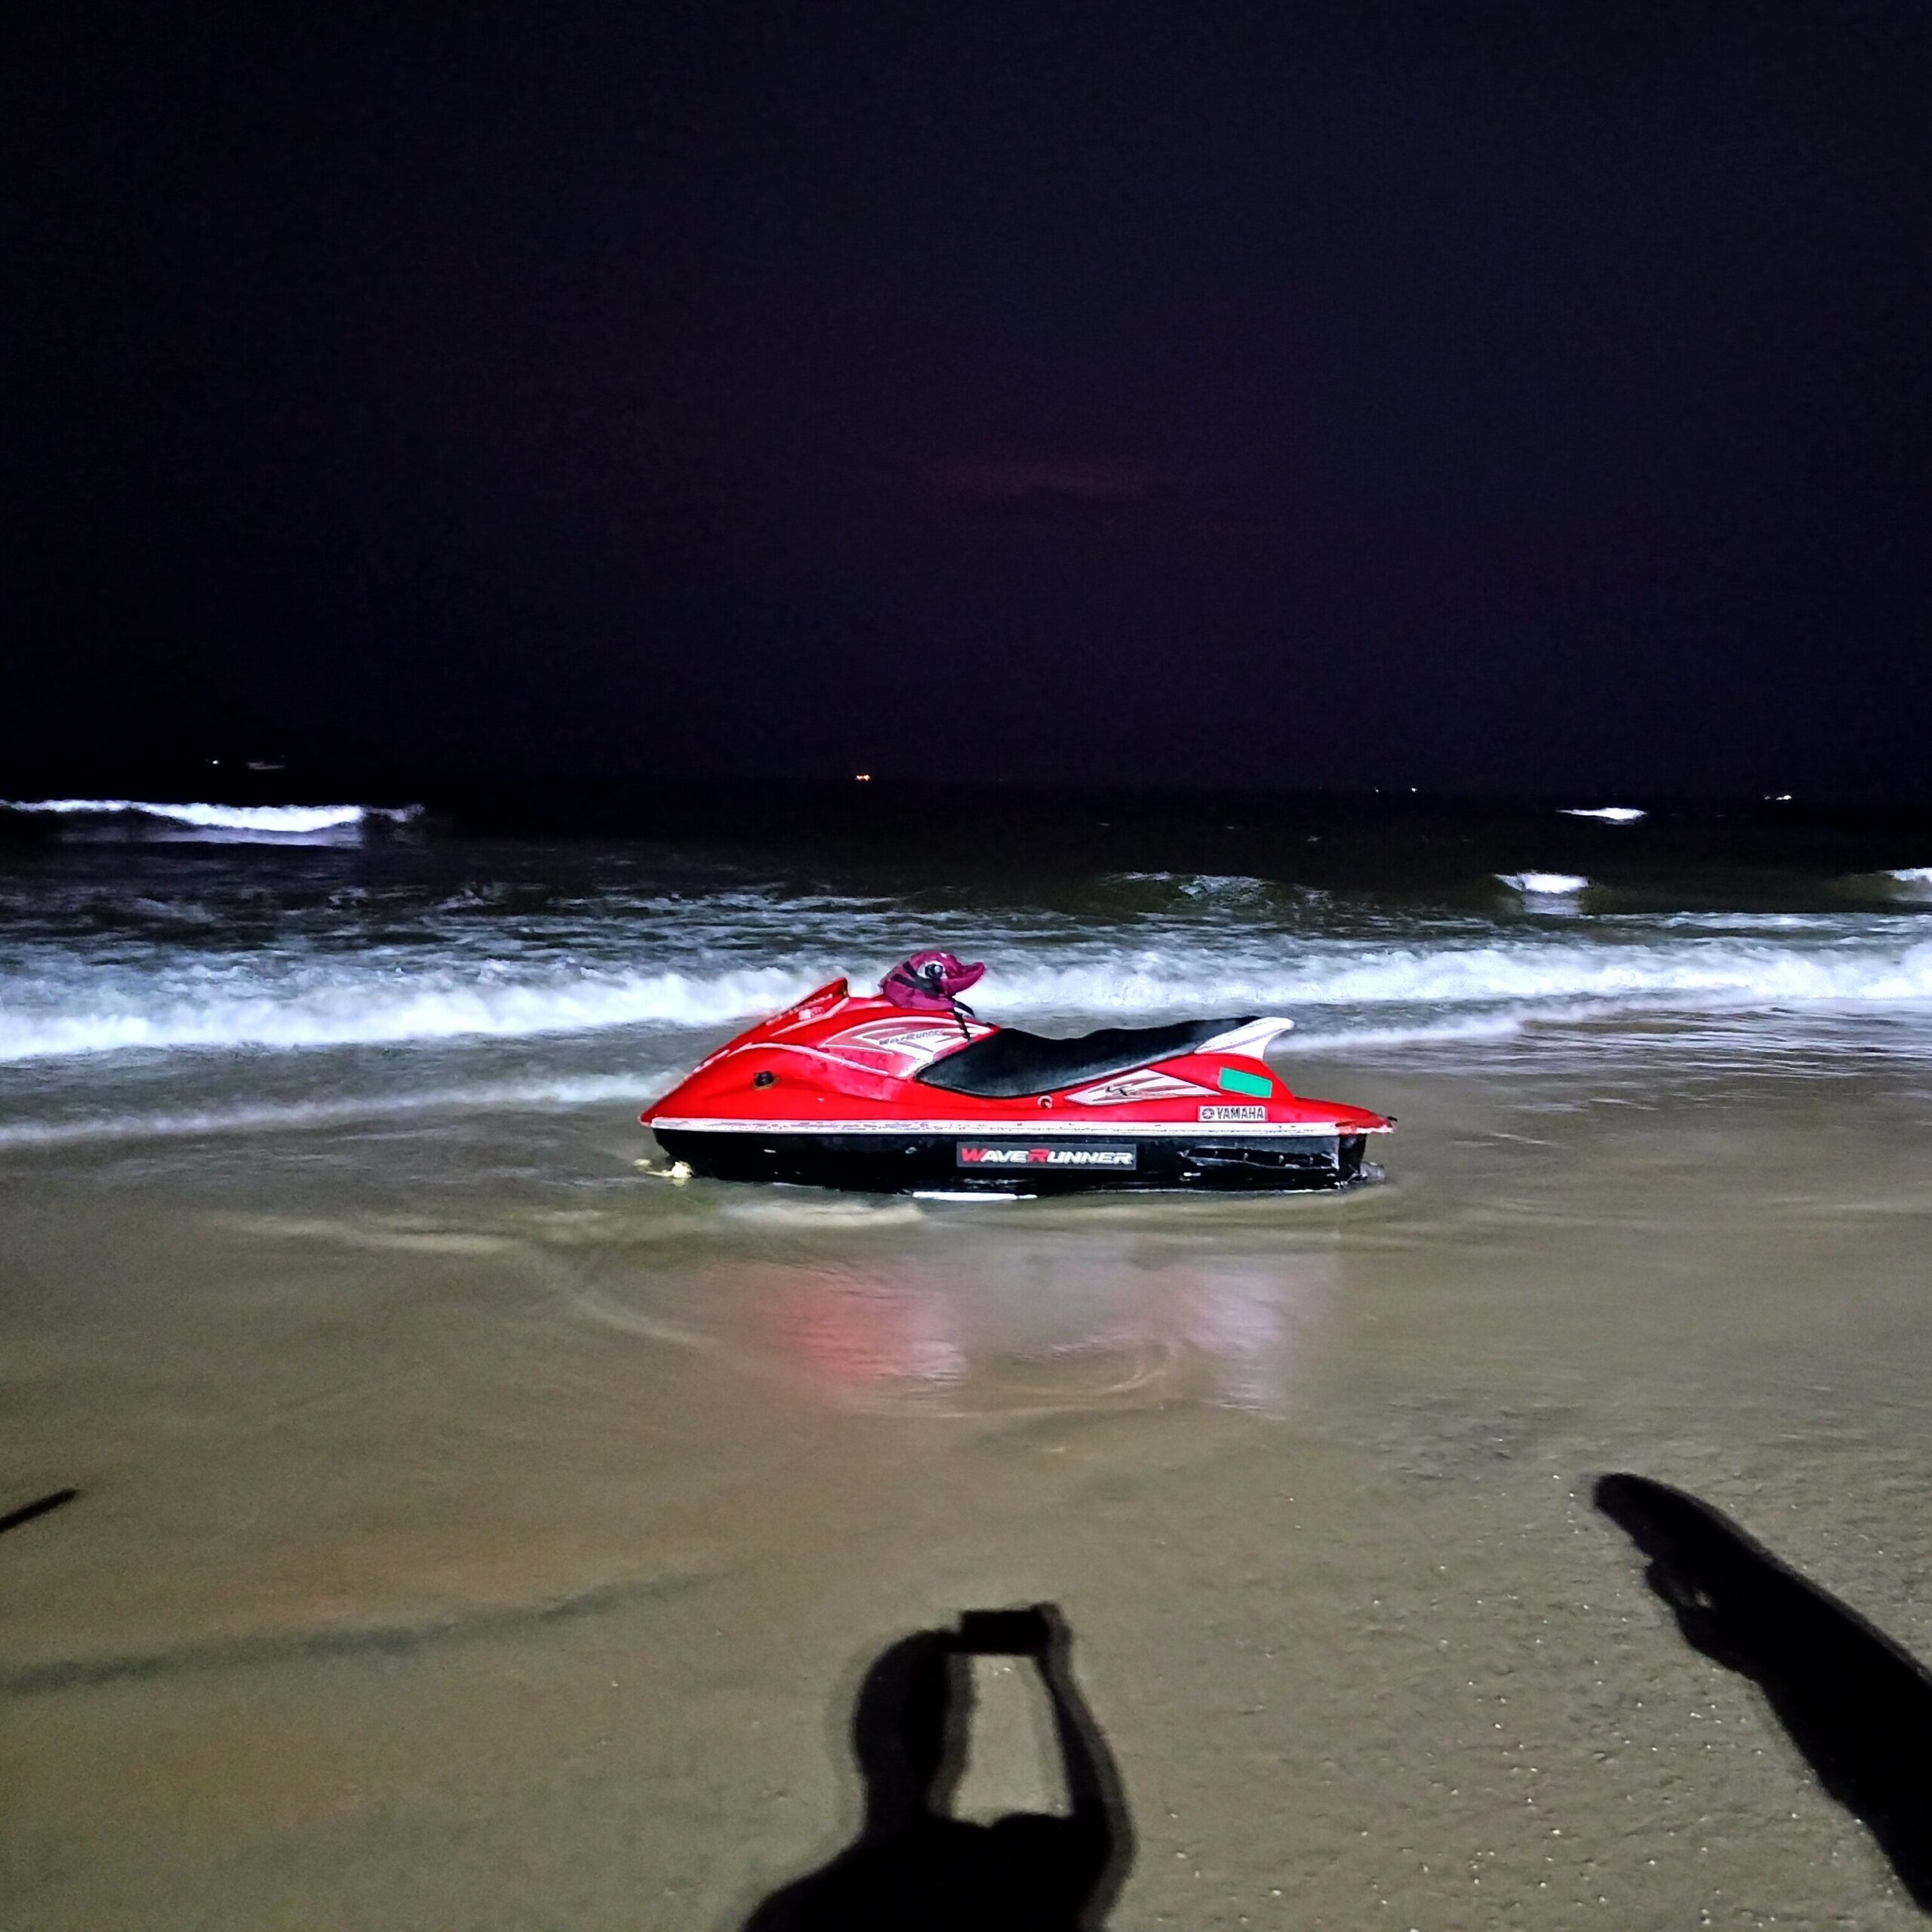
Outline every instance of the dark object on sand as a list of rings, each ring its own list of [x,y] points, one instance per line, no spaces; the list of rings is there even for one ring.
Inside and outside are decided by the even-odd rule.
[[[1066,1627],[1052,1605],[1023,1611],[967,1613],[958,1632],[919,1630],[893,1643],[869,1668],[857,1695],[852,1729],[854,1749],[865,1785],[865,1817],[857,1840],[824,1866],[771,1895],[749,1919],[745,1932],[897,1932],[909,1927],[937,1932],[1084,1932],[1102,1924],[1131,1860],[1131,1830],[1112,1757],[1070,1675]],[[974,1654],[1026,1656],[1035,1663],[1049,1699],[1070,1803],[1070,1816],[1012,1814],[983,1826],[947,1814],[964,1761],[971,1700],[967,1659]]]
[[[1786,1730],[1832,1796],[1866,1823],[1917,1904],[1932,1911],[1932,1675],[1884,1633],[1758,1546],[1718,1512],[1688,1494],[1635,1475],[1616,1474],[1598,1481],[1594,1500],[1651,1559],[1646,1580],[1673,1611],[1684,1638],[1700,1651],[1758,1683]]]
[[[69,1487],[51,1493],[0,1516],[0,1534],[14,1530],[78,1498],[79,1490]]]

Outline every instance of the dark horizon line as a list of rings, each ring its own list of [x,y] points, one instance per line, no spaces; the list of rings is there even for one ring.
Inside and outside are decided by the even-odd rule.
[[[658,767],[590,771],[424,764],[408,771],[393,761],[346,759],[266,763],[225,759],[197,765],[0,767],[0,803],[28,804],[60,798],[128,798],[162,804],[419,805],[430,811],[477,798],[549,794],[587,798],[660,786],[701,791],[820,795],[854,801],[884,794],[1105,800],[1148,799],[1458,804],[1564,811],[1635,805],[1647,813],[1790,806],[1799,811],[1932,808],[1932,784],[1919,789],[1821,789],[1793,793],[1688,789],[1666,791],[1589,780],[1560,790],[1479,785],[1318,785],[1166,777],[1150,780],[923,777],[896,773],[819,774]]]

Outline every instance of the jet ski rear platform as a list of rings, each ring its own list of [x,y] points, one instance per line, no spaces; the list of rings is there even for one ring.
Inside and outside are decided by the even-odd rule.
[[[1390,1131],[1392,1121],[1364,1109],[1295,1096],[1260,1056],[1290,1020],[1255,1017],[1198,1020],[1149,1029],[1109,1029],[1067,1040],[984,1023],[948,996],[921,1001],[898,989],[903,967],[887,979],[888,996],[854,995],[840,979],[728,1043],[641,1117],[670,1158],[701,1177],[893,1193],[934,1192],[1035,1195],[1088,1190],[1294,1191],[1346,1187],[1374,1174],[1364,1158],[1368,1137]]]

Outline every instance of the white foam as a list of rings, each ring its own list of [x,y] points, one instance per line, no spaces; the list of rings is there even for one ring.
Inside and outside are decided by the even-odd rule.
[[[253,1104],[188,1111],[96,1116],[64,1121],[0,1123],[0,1150],[57,1146],[103,1141],[195,1137],[247,1132],[296,1131],[426,1112],[525,1108],[537,1111],[622,1101],[629,1112],[642,1106],[663,1084],[663,1075],[625,1075],[541,1082],[481,1084],[397,1094],[278,1104]]]
[[[1857,949],[1691,938],[1660,944],[1515,941],[1479,945],[1380,946],[1357,943],[1310,947],[1297,959],[1185,976],[1161,971],[1152,961],[1140,971],[1090,967],[1003,974],[982,1008],[995,1017],[1014,1007],[1082,1011],[1149,1013],[1287,1010],[1308,1005],[1404,1004],[1429,1006],[1591,998],[1651,1001],[1719,998],[1749,1006],[1836,1001],[1860,1003],[1932,1001],[1932,942]]]
[[[1596,808],[1562,808],[1563,814],[1620,824],[1635,823],[1647,815],[1643,809],[1623,806],[1607,806]]]
[[[1344,1027],[1324,1032],[1302,1033],[1278,1043],[1269,1057],[1317,1057],[1337,1052],[1353,1053],[1391,1047],[1409,1047],[1508,1038],[1521,1034],[1533,1018],[1546,1023],[1572,1021],[1592,1017],[1607,1009],[1589,1006],[1552,1009],[1533,1016],[1521,1013],[1498,1013],[1478,1017],[1402,1026]]]
[[[418,806],[388,808],[352,804],[308,806],[238,806],[204,803],[176,803],[104,798],[63,798],[36,801],[0,801],[0,808],[27,814],[101,817],[134,816],[189,826],[202,831],[250,835],[294,836],[359,827],[377,817],[404,823],[420,814]]]
[[[1170,887],[1177,896],[1190,900],[1239,905],[1265,897],[1274,889],[1269,881],[1252,875],[1178,872],[1163,871],[1128,871],[1109,875],[1114,883]]]
[[[1891,869],[1886,875],[1902,884],[1913,885],[1932,885],[1932,867]]]
[[[881,1202],[860,1198],[836,1196],[816,1200],[769,1198],[735,1202],[725,1207],[724,1214],[733,1220],[800,1229],[865,1228],[902,1225],[921,1220],[918,1211],[905,1201]]]
[[[1497,875],[1503,882],[1526,896],[1540,897],[1569,897],[1580,893],[1589,886],[1589,880],[1585,876],[1553,872],[1526,872],[1515,874]]]
[[[571,966],[515,980],[491,966],[390,960],[377,953],[290,963],[248,957],[223,966],[193,965],[151,980],[0,985],[0,1061],[143,1049],[318,1048],[578,1033],[629,1026],[715,1028],[775,1011],[838,971],[829,959],[802,966],[626,974]],[[1932,943],[1843,946],[1691,937],[1660,943],[1526,943],[1392,946],[1335,942],[1290,949],[1284,957],[1219,958],[1204,949],[1023,966],[1002,973],[983,1008],[989,1017],[1009,1020],[1043,1013],[1149,1017],[1331,1007],[1524,1008],[1578,998],[1649,1006],[1718,1002],[1742,1008],[1830,1003],[1915,1004],[1932,1001]]]
[[[843,971],[862,988],[889,960],[875,949],[877,921],[841,907],[804,921],[778,964],[744,963],[749,936],[731,921],[700,939],[687,912],[661,927],[586,921],[549,940],[456,929],[420,943],[360,946],[314,943],[299,934],[275,946],[223,952],[144,942],[92,956],[62,945],[24,941],[0,977],[0,1063],[168,1050],[325,1048],[582,1034],[625,1028],[722,1029],[775,1011]],[[1563,1001],[1605,1001],[1624,1008],[1932,1005],[1932,943],[1903,915],[1852,932],[1835,919],[1784,918],[1766,930],[1685,928],[1643,937],[1611,921],[1595,937],[1554,927],[1386,943],[1370,937],[1311,938],[1281,934],[1161,934],[1142,943],[1018,934],[983,990],[986,1017],[1024,1023],[1281,1012],[1309,1019],[1324,1008],[1355,1025],[1460,1022],[1497,1008],[1531,1013]],[[633,954],[666,961],[657,971],[629,968]],[[1319,1018],[1303,1051],[1321,1049]]]
[[[380,956],[325,963],[308,971],[268,970],[249,962],[175,974],[161,983],[107,987],[55,1011],[35,1012],[0,988],[0,1061],[143,1049],[226,1047],[305,1048],[421,1042],[470,1037],[515,1038],[651,1023],[688,1027],[712,1026],[783,1008],[817,982],[776,968],[752,968],[703,976],[674,972],[625,976],[589,971],[549,979],[506,982],[485,969],[466,973],[384,961]]]

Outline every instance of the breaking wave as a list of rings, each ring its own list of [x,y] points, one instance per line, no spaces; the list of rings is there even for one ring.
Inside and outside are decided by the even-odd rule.
[[[359,804],[241,806],[207,803],[174,803],[106,798],[62,798],[34,801],[0,801],[0,809],[29,815],[134,821],[134,830],[146,820],[158,829],[179,827],[232,842],[264,839],[281,842],[324,834],[358,831],[374,820],[404,823],[420,815],[420,806],[382,807]]]
[[[1207,1013],[1317,1012],[1307,1048],[1343,1027],[1487,1023],[1499,1014],[1551,1019],[1566,1002],[1611,1011],[1932,1007],[1932,942],[1848,944],[1826,936],[1784,943],[1697,937],[1651,943],[1521,940],[1396,946],[1341,940],[1237,948],[1180,940],[1147,951],[1016,946],[988,984],[982,1011],[1000,1020],[1148,1018]],[[0,1060],[182,1048],[292,1048],[524,1038],[641,1026],[685,1030],[721,1028],[773,1011],[858,962],[827,952],[786,963],[639,972],[558,959],[509,975],[500,964],[372,953],[293,961],[261,954],[143,974],[97,974],[82,989],[47,980],[0,982]],[[889,962],[881,958],[852,975],[860,986]]]
[[[226,983],[195,992],[164,986],[103,993],[87,1003],[35,1014],[0,1004],[0,1061],[143,1049],[237,1047],[276,1048],[408,1044],[471,1037],[512,1038],[651,1024],[686,1028],[712,1026],[781,1007],[808,988],[783,968],[750,968],[706,977],[675,972],[629,976],[588,973],[508,984],[442,971],[339,961],[331,970],[294,976],[232,970],[221,976]]]
[[[1093,965],[1003,975],[997,989],[1002,1005],[1122,1013],[1327,1005],[1459,1005],[1586,999],[1663,1004],[1717,1000],[1746,1005],[1932,1001],[1932,943],[1855,954],[1817,948],[1694,942],[1671,945],[1506,945],[1321,949],[1300,961],[1198,974],[1149,967],[1123,971]]]

